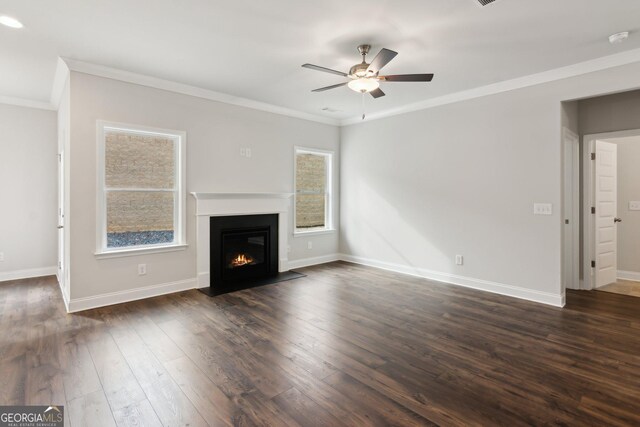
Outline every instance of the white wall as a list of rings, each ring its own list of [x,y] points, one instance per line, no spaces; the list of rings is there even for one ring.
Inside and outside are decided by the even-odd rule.
[[[623,221],[617,225],[618,247],[618,270],[640,274],[640,211],[630,211],[629,206],[629,201],[640,201],[640,137],[633,137],[629,138],[623,138],[615,141],[618,147],[618,215]]]
[[[526,88],[433,108],[343,128],[341,142],[341,251],[366,262],[431,277],[559,305],[563,295],[561,284],[561,192],[562,186],[561,101],[640,87],[640,65],[638,63]],[[533,216],[533,202],[553,203],[554,213],[550,216]],[[466,264],[457,267],[453,261],[456,254],[464,255]]]
[[[194,200],[188,196],[187,219],[187,251],[98,260],[94,255],[96,243],[96,119],[187,131],[187,192],[293,192],[293,146],[298,145],[336,151],[336,172],[334,177],[335,189],[339,189],[339,131],[336,127],[259,111],[80,73],[71,72],[71,151],[70,162],[71,184],[71,300],[166,283],[188,281],[196,277]],[[311,237],[291,238],[289,260],[295,260],[337,253],[338,235],[334,233]],[[251,147],[252,158],[239,157],[240,147]],[[147,276],[137,276],[138,263],[147,263]],[[336,190],[336,220],[338,224],[339,195]],[[313,240],[313,250],[307,250],[307,240]]]
[[[6,105],[0,104],[0,252],[4,252],[4,262],[0,262],[0,280],[51,274],[55,274],[56,256],[56,223],[57,193],[56,172],[57,168],[56,113],[51,111]]]

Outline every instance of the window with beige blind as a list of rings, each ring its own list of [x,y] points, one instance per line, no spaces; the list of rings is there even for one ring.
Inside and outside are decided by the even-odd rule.
[[[331,206],[331,185],[332,153],[326,151],[296,147],[295,152],[295,233],[326,231],[332,229]]]
[[[136,126],[110,124],[100,122],[99,127],[98,207],[98,253],[124,251],[136,249],[150,249],[181,245],[184,241],[184,156],[185,134],[181,132],[159,130]]]

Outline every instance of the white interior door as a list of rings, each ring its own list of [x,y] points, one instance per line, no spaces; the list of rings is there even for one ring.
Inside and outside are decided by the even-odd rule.
[[[617,278],[617,232],[616,228],[617,218],[617,148],[616,144],[597,140],[595,150],[596,155],[595,164],[595,261],[595,288],[616,282]]]

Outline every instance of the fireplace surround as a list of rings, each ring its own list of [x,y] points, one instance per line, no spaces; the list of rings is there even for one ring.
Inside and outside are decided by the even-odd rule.
[[[210,288],[211,294],[216,294],[215,285],[213,278],[217,273],[215,266],[211,265],[210,225],[212,217],[221,217],[230,216],[275,214],[278,219],[278,246],[276,254],[277,264],[276,270],[281,273],[288,272],[288,253],[290,229],[290,216],[292,193],[215,193],[193,192],[191,194],[195,202],[196,226],[196,242],[198,289],[205,289]]]

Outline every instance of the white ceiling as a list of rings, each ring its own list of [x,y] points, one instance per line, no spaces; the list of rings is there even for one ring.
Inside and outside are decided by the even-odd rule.
[[[321,93],[310,93],[311,89],[342,82],[342,77],[301,68],[305,62],[345,71],[360,60],[355,46],[362,43],[371,43],[374,56],[382,46],[400,53],[384,70],[384,74],[433,72],[437,75],[432,83],[382,83],[387,96],[376,100],[366,96],[366,112],[373,113],[484,85],[544,71],[640,47],[640,0],[499,0],[483,8],[475,0],[396,0],[378,1],[238,0],[230,1],[208,0],[42,0],[12,1],[0,0],[0,13],[16,17],[26,26],[18,31],[0,26],[0,96],[49,102],[57,58],[61,56],[169,80],[242,97],[316,115],[342,119],[362,114],[361,96],[345,87]],[[632,31],[630,39],[621,45],[611,46],[606,39],[611,33]],[[332,113],[321,111],[325,106],[339,111]]]

